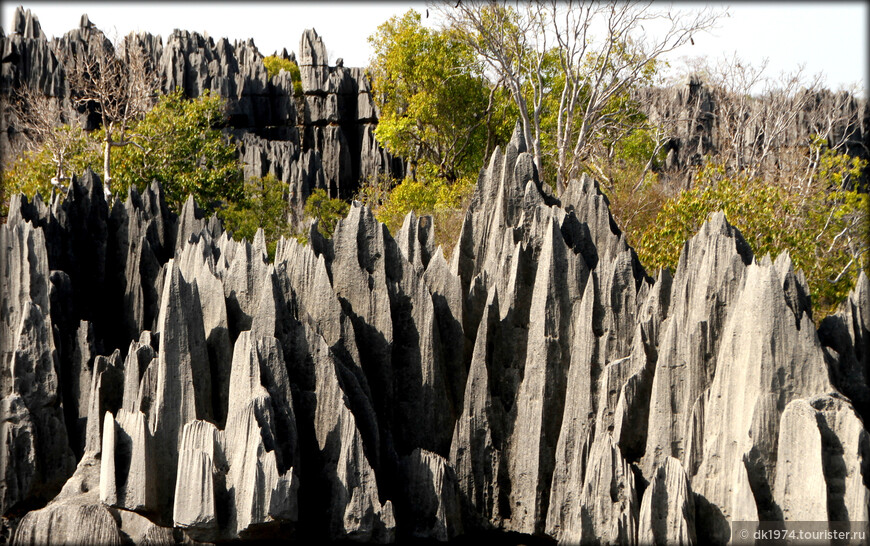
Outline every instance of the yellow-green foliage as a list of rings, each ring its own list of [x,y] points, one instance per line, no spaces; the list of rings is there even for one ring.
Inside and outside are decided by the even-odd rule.
[[[22,153],[2,175],[0,182],[3,197],[0,201],[0,215],[5,216],[9,199],[20,192],[32,198],[38,191],[46,199],[52,191],[51,179],[56,175],[56,165],[48,147],[37,147]],[[64,159],[64,170],[67,177],[74,173],[81,174],[88,166],[96,172],[101,172],[102,162],[98,141],[78,129],[65,125],[54,130],[75,133],[75,138]]]
[[[499,141],[504,142],[509,138],[515,117],[507,125],[500,116],[505,110],[497,108],[496,101],[509,102],[507,92],[495,93],[491,98],[489,85],[484,75],[484,66],[463,38],[451,30],[434,30],[423,26],[420,14],[412,9],[401,16],[395,16],[379,26],[377,32],[369,38],[373,53],[370,69],[372,80],[372,95],[380,106],[379,119],[375,134],[379,142],[391,153],[409,160],[413,164],[435,168],[440,177],[453,181],[464,176],[474,175],[483,163],[485,153]]]
[[[401,228],[406,214],[412,210],[417,216],[432,215],[435,226],[435,244],[442,246],[447,258],[459,235],[468,201],[474,189],[474,181],[470,178],[462,178],[451,184],[438,177],[433,177],[427,181],[406,179],[392,190],[380,205],[375,205],[375,214],[377,219],[385,224],[393,235]]]
[[[263,228],[270,259],[273,259],[278,239],[291,235],[287,219],[289,212],[287,193],[287,185],[269,173],[265,177],[247,180],[244,185],[244,198],[230,204],[218,211],[226,229],[233,233],[234,238],[239,239],[243,238],[252,241],[258,229]]]
[[[599,181],[601,188],[609,198],[611,211],[617,222],[627,236],[631,245],[635,244],[637,234],[654,221],[656,216],[667,198],[666,192],[653,168],[645,169],[652,158],[652,166],[660,164],[666,157],[662,150],[656,150],[656,143],[651,134],[651,128],[641,126],[631,131],[621,139],[611,144],[612,153],[607,154],[605,159],[599,162],[598,169],[588,169],[591,176]]]
[[[206,92],[196,99],[186,99],[180,90],[162,97],[152,110],[140,121],[136,122],[129,131],[137,145],[129,145],[117,150],[113,159],[113,191],[123,194],[129,185],[134,185],[141,190],[154,179],[160,182],[166,194],[167,201],[174,210],[180,210],[188,194],[192,194],[199,204],[208,211],[223,202],[233,202],[243,197],[242,176],[235,147],[222,133],[220,128],[226,121],[224,99]]]
[[[131,144],[113,149],[111,190],[123,198],[131,184],[141,191],[154,180],[161,183],[171,209],[178,211],[190,193],[208,211],[221,202],[231,202],[242,198],[242,176],[235,147],[222,133],[220,128],[226,121],[224,100],[207,92],[195,100],[185,99],[181,91],[161,97],[153,109],[129,128],[128,135]],[[38,191],[46,197],[51,190],[51,180],[55,173],[55,163],[47,147],[39,147],[22,155],[3,176],[4,193],[9,197],[20,191],[31,197]],[[81,132],[66,156],[65,173],[81,174],[87,166],[102,174],[102,157],[100,148],[103,138],[103,130],[97,130],[90,133]],[[78,131],[64,125],[57,131]]]
[[[344,218],[349,209],[349,204],[339,199],[330,198],[325,190],[321,188],[313,191],[309,196],[304,207],[304,211],[307,216],[317,221],[317,227],[320,233],[326,237],[331,238],[338,220]]]
[[[704,167],[696,178],[696,187],[665,202],[656,218],[641,231],[635,247],[642,262],[648,268],[668,267],[675,270],[684,242],[695,234],[711,212],[722,210],[730,223],[739,229],[758,259],[769,253],[773,259],[782,252],[789,252],[796,270],[804,270],[813,301],[814,315],[817,320],[834,311],[837,304],[847,297],[855,282],[861,269],[868,271],[868,194],[840,188],[845,180],[858,178],[866,163],[826,150],[820,163],[819,178],[828,182],[817,184],[805,191],[796,191],[778,183],[749,178],[741,174],[729,176],[721,165],[711,163]]]
[[[290,74],[294,89],[294,96],[301,97],[303,93],[301,83],[301,75],[300,70],[297,64],[291,60],[280,57],[276,55],[264,57],[263,62],[267,70],[267,74],[270,79],[279,74],[282,70],[286,71]]]

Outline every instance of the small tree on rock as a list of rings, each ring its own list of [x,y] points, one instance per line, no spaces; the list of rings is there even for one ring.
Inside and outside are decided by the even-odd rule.
[[[159,86],[159,80],[151,59],[143,49],[135,43],[131,36],[127,38],[124,59],[117,55],[115,48],[102,32],[96,29],[90,29],[86,48],[76,49],[63,60],[68,73],[72,97],[76,105],[92,108],[99,114],[103,133],[102,145],[104,188],[108,196],[112,181],[111,157],[113,148],[136,144],[130,137],[128,130],[132,122],[141,118],[154,104]]]

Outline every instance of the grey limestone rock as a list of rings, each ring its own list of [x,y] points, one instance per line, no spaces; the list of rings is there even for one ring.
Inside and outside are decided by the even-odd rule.
[[[735,492],[745,473],[755,498],[752,509],[757,509],[759,518],[769,519],[775,509],[770,492],[777,480],[778,438],[784,405],[793,400],[833,391],[817,335],[806,309],[799,309],[800,323],[796,324],[795,315],[789,307],[784,286],[796,281],[788,256],[781,256],[774,265],[768,257],[747,267],[744,285],[722,330],[716,374],[710,387],[710,397],[704,408],[703,460],[692,480],[693,489],[717,507],[726,521],[747,510]],[[724,529],[724,520],[710,521],[710,516],[698,520],[712,530]]]
[[[582,488],[579,493],[581,497],[579,509],[571,514],[560,538],[560,543],[573,544],[596,540],[611,544],[632,544],[637,543],[639,504],[635,487],[635,480],[631,468],[621,456],[618,448],[608,434],[604,434],[590,447]]]
[[[144,34],[128,36],[122,48],[141,47],[150,55],[165,85],[195,98],[210,89],[229,101],[228,136],[236,140],[247,178],[271,174],[288,186],[289,220],[309,233],[309,245],[282,239],[270,264],[263,231],[239,243],[190,198],[176,217],[157,183],[107,204],[99,177],[89,171],[73,180],[65,196],[11,198],[8,221],[0,229],[0,533],[23,543],[269,540],[387,542],[418,539],[446,541],[477,533],[513,532],[559,542],[650,543],[729,541],[730,521],[812,519],[855,522],[868,520],[870,443],[867,430],[870,283],[863,274],[843,307],[815,328],[805,279],[786,256],[758,260],[722,213],[713,214],[683,249],[677,271],[649,277],[610,214],[608,200],[589,175],[570,182],[557,199],[541,179],[519,125],[507,145],[494,151],[481,173],[449,262],[444,249],[435,247],[431,219],[409,215],[400,231],[391,235],[368,208],[355,203],[329,240],[302,220],[305,200],[316,187],[346,199],[364,182],[404,176],[405,166],[379,147],[373,133],[378,115],[363,70],[329,65],[323,39],[310,29],[300,42],[301,97],[289,72],[269,78],[256,45],[176,31],[166,41]],[[33,17],[19,10],[11,36],[0,35],[4,57],[0,92],[22,84],[67,101],[66,75]],[[678,163],[708,145],[709,124],[682,138],[670,161]],[[53,44],[61,52],[81,51],[97,30],[87,21]],[[713,112],[700,87],[688,99]]]
[[[123,540],[118,524],[109,508],[102,504],[99,499],[100,487],[100,460],[89,453],[78,464],[77,468],[58,495],[43,508],[29,512],[23,517],[16,530],[13,542],[17,544],[86,544],[96,542],[103,544],[122,544]]]
[[[685,463],[689,448],[686,441],[693,405],[711,384],[718,365],[718,346],[724,337],[712,334],[721,330],[730,310],[740,292],[747,263],[752,259],[751,251],[737,230],[728,224],[723,214],[717,213],[709,218],[697,235],[684,246],[678,267],[671,285],[669,317],[661,324],[662,333],[659,339],[658,357],[652,387],[648,433],[643,466],[645,475],[650,475],[666,456],[673,456]],[[694,475],[694,470],[687,467],[689,475]]]
[[[870,418],[870,281],[863,270],[859,275],[856,285],[837,313],[824,318],[819,325],[819,337],[828,358],[832,382],[844,394],[849,397],[858,413],[865,422]]]
[[[314,29],[306,29],[300,39],[299,54],[299,64],[303,88],[309,93],[324,93],[328,91],[329,72],[327,51],[322,39]]]
[[[406,501],[404,505],[409,512],[403,519],[410,528],[409,534],[413,537],[434,539],[443,542],[451,540],[463,532],[456,477],[447,461],[438,455],[421,449],[417,449],[403,459],[400,465],[400,473],[404,482]]]
[[[697,542],[694,520],[694,501],[687,477],[680,462],[670,456],[656,472],[652,481],[644,493],[639,515],[638,544],[682,544],[691,545]]]
[[[450,454],[450,462],[456,474],[465,520],[480,526],[498,525],[505,516],[502,512],[509,492],[502,489],[507,471],[503,453],[507,448],[503,430],[505,417],[498,391],[498,376],[491,378],[491,374],[499,374],[500,370],[494,367],[500,362],[493,353],[498,345],[498,323],[499,305],[496,291],[484,311],[476,339],[464,395],[463,410],[455,425]]]
[[[152,402],[148,414],[148,423],[155,440],[155,463],[168,479],[158,481],[157,505],[164,512],[171,507],[177,469],[177,454],[184,427],[187,423],[196,419],[209,419],[212,415],[211,380],[199,297],[195,282],[189,283],[184,279],[175,260],[170,260],[167,269],[158,324],[160,339],[156,365],[156,383]]]
[[[3,294],[0,298],[0,360],[3,367],[0,377],[0,405],[4,410],[2,417],[2,430],[4,441],[0,446],[0,509],[4,513],[17,504],[34,497],[47,500],[57,492],[74,467],[73,454],[69,444],[63,410],[56,345],[49,307],[48,274],[45,243],[41,230],[35,229],[29,223],[9,230],[6,225],[0,227],[0,240],[4,245],[0,255],[0,286]]]
[[[392,502],[388,500],[382,503],[379,498],[377,479],[366,452],[355,416],[349,406],[349,401],[342,389],[336,363],[322,337],[314,335],[311,341],[317,344],[311,348],[315,363],[316,383],[316,409],[314,413],[314,427],[318,449],[321,455],[322,464],[321,477],[328,489],[327,511],[328,517],[326,535],[330,540],[348,539],[356,541],[392,542],[396,525]]]
[[[510,473],[512,486],[511,494],[513,507],[510,526],[517,531],[532,534],[542,531],[546,515],[550,484],[555,463],[556,441],[561,424],[565,395],[567,371],[570,360],[570,323],[573,304],[581,298],[577,291],[582,285],[582,277],[586,265],[568,250],[554,221],[549,218],[539,260],[532,295],[530,315],[536,318],[530,323],[524,375],[517,394],[515,426],[511,443]]]
[[[434,251],[434,228],[432,216],[417,217],[412,210],[406,216],[400,229],[395,236],[397,244],[405,259],[421,270],[426,269]]]
[[[81,544],[96,543],[110,545],[123,545],[122,536],[113,515],[106,507],[98,504],[76,505],[59,504],[26,514],[20,524],[14,538],[16,544],[48,545],[57,544]]]
[[[778,443],[778,459],[774,497],[785,521],[844,521],[863,522],[867,514],[870,495],[862,482],[867,476],[867,459],[870,448],[867,432],[850,404],[840,396],[822,395],[806,399],[796,399],[789,403],[782,414]]]

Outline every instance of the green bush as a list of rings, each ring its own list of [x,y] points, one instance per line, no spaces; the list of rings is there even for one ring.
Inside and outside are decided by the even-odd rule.
[[[330,198],[324,189],[320,188],[313,191],[309,196],[305,204],[304,211],[306,216],[317,221],[317,226],[320,233],[328,238],[332,238],[337,221],[344,218],[349,210],[349,204],[339,199]]]
[[[271,173],[262,178],[257,178],[246,181],[244,185],[244,194],[241,200],[230,203],[218,211],[226,229],[237,239],[245,238],[252,241],[258,229],[262,227],[266,239],[269,258],[273,260],[277,242],[282,236],[287,237],[291,235],[288,222],[289,208],[286,184],[276,178]]]
[[[219,129],[226,121],[224,99],[206,92],[196,99],[186,99],[180,90],[162,97],[144,119],[134,124],[129,131],[135,144],[126,146],[116,152],[113,162],[113,190],[123,195],[131,184],[141,190],[154,179],[160,182],[166,194],[167,201],[174,210],[180,210],[188,194],[192,194],[199,204],[209,212],[224,202],[232,202],[243,198],[243,181],[235,147]]]
[[[301,97],[303,93],[301,82],[301,75],[300,70],[297,64],[291,60],[280,57],[276,55],[264,57],[263,62],[266,68],[269,79],[277,75],[283,70],[287,71],[291,75],[291,79],[293,83],[294,92],[294,96]]]
[[[373,208],[377,219],[385,224],[394,235],[401,227],[407,213],[413,211],[417,216],[432,215],[435,226],[435,245],[441,245],[448,259],[459,235],[468,203],[475,187],[474,181],[471,177],[461,178],[450,185],[441,178],[432,176],[418,180],[406,179],[392,190],[381,203],[375,203]]]
[[[142,191],[155,179],[161,183],[171,208],[179,212],[189,193],[209,212],[222,202],[233,202],[243,197],[242,173],[237,158],[236,148],[219,129],[226,121],[224,100],[207,92],[195,100],[186,99],[180,91],[161,97],[152,110],[129,128],[128,135],[131,144],[116,148],[112,156],[112,191],[123,198],[131,185]],[[20,156],[2,176],[6,200],[19,191],[31,197],[38,191],[45,197],[51,192],[51,180],[57,169],[48,147],[40,146]],[[104,131],[82,132],[68,126],[61,126],[56,131],[75,131],[80,132],[65,159],[65,172],[80,174],[88,167],[102,173],[101,145]]]
[[[485,66],[461,35],[451,29],[435,30],[424,26],[420,13],[410,10],[385,21],[369,39],[373,52],[369,68],[372,84],[372,96],[379,106],[378,123],[374,133],[379,143],[392,154],[407,159],[412,168],[435,168],[439,176],[452,182],[464,176],[475,175],[486,157],[496,144],[506,142],[513,127],[513,117],[509,124],[501,117],[510,98],[505,90],[493,90],[485,76]]]
[[[860,270],[868,271],[868,194],[842,188],[843,182],[858,176],[867,163],[826,150],[820,163],[819,184],[797,191],[780,183],[753,179],[741,174],[729,176],[722,165],[710,163],[701,170],[696,178],[696,187],[665,202],[655,219],[642,228],[635,247],[642,262],[648,268],[668,267],[675,270],[683,244],[697,232],[710,213],[721,210],[731,224],[738,228],[759,259],[767,253],[773,258],[783,252],[789,252],[795,268],[805,273],[813,303],[814,317],[818,320],[833,312],[854,286]]]
[[[26,151],[16,159],[2,175],[0,182],[2,198],[0,202],[0,215],[5,217],[10,198],[20,192],[32,198],[37,192],[47,199],[53,188],[51,181],[56,173],[56,164],[49,149],[43,145]],[[73,173],[82,174],[88,166],[96,172],[102,172],[102,159],[100,153],[100,143],[83,131],[68,125],[64,125],[55,129],[55,131],[73,133],[74,140],[64,159],[64,169],[68,177]]]

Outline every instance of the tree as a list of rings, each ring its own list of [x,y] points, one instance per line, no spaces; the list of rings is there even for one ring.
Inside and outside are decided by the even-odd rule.
[[[560,2],[555,0],[549,3],[527,1],[514,8],[501,3],[445,3],[441,9],[447,19],[507,86],[518,108],[526,140],[530,145],[537,167],[542,170],[544,130],[542,120],[548,97],[554,95],[553,81],[546,77],[548,60],[554,58],[562,81],[554,114],[556,128],[554,138],[557,188],[560,192],[566,182],[576,176],[590,153],[591,145],[606,132],[619,129],[623,121],[618,111],[611,108],[613,99],[648,79],[657,59],[689,42],[693,35],[711,27],[717,16],[708,11],[689,13],[653,10],[651,3],[621,2]],[[644,24],[661,27],[657,35],[647,34]]]
[[[288,199],[288,185],[268,173],[264,178],[256,178],[245,181],[243,195],[239,200],[229,203],[218,212],[227,230],[233,233],[234,238],[245,238],[252,241],[258,229],[263,228],[270,260],[274,257],[277,242],[280,237],[290,235],[288,217],[290,210]]]
[[[48,142],[56,137],[51,137],[39,145],[34,143],[30,149],[26,150],[7,166],[0,176],[0,217],[6,217],[10,200],[13,195],[22,193],[32,198],[38,193],[45,199],[56,189],[61,190],[61,196],[66,194],[62,183],[56,184],[58,169],[55,153]],[[61,133],[56,139],[70,143],[65,149],[63,163],[65,176],[84,172],[86,168],[98,169],[100,164],[99,145],[89,138],[88,134],[76,127],[64,125],[54,128],[52,132]]]
[[[287,71],[290,75],[292,83],[293,81],[294,96],[298,98],[302,97],[303,91],[301,81],[301,73],[297,63],[289,58],[283,57],[276,55],[271,55],[263,58],[263,63],[267,70],[267,74],[270,79],[277,75],[282,71]]]
[[[870,249],[868,245],[868,194],[845,188],[846,181],[859,177],[868,162],[834,152],[818,141],[813,145],[820,147],[819,154],[823,159],[818,174],[827,184],[817,184],[807,195],[797,192],[782,184],[750,176],[749,171],[733,174],[724,162],[709,161],[697,174],[695,187],[664,203],[655,220],[638,230],[635,247],[642,262],[649,268],[668,267],[675,269],[684,242],[696,233],[711,212],[722,210],[729,221],[739,229],[759,259],[767,253],[774,257],[783,252],[788,251],[796,269],[805,273],[812,298],[815,318],[820,319],[834,311],[838,303],[847,297],[862,269],[870,274]]]
[[[127,37],[124,47],[124,58],[117,56],[113,45],[99,29],[89,29],[87,48],[74,48],[67,58],[62,59],[67,71],[73,100],[77,105],[92,108],[100,115],[103,140],[103,177],[104,189],[108,196],[112,181],[111,155],[113,148],[136,144],[129,137],[128,130],[132,122],[142,117],[152,106],[156,100],[159,81],[151,59],[132,35]]]
[[[162,97],[152,110],[128,127],[128,138],[136,145],[121,148],[116,152],[113,162],[116,174],[114,185],[122,197],[131,184],[141,191],[155,179],[163,186],[168,203],[175,211],[180,210],[188,194],[193,194],[197,201],[208,210],[212,210],[221,202],[232,202],[241,199],[244,193],[242,178],[235,147],[219,129],[226,121],[224,100],[207,92],[196,99],[186,99],[180,91]],[[32,195],[38,191],[44,195],[51,191],[50,178],[56,173],[51,149],[44,145],[26,153],[3,174],[3,185],[8,194],[21,192]],[[87,134],[66,126],[53,128],[55,132],[72,132],[76,135],[67,151],[66,164],[72,172],[82,172],[85,167],[98,167],[101,163],[100,147],[107,142],[102,129]]]
[[[501,118],[493,117],[500,90],[495,86],[491,86],[484,76],[483,67],[468,44],[452,30],[433,30],[422,26],[419,12],[410,10],[401,17],[397,16],[382,24],[369,40],[374,49],[370,69],[372,77],[373,94],[380,106],[379,122],[375,134],[379,142],[391,153],[408,159],[412,166],[412,178],[420,174],[419,165],[425,163],[435,167],[434,175],[451,182],[461,177],[475,174],[501,133],[503,139],[508,133]]]
[[[223,99],[206,91],[197,99],[186,99],[181,91],[178,90],[162,97],[152,110],[141,120],[130,125],[130,140],[135,146],[122,149],[117,156],[117,186],[122,189],[134,184],[141,189],[155,179],[160,182],[165,192],[168,203],[176,210],[180,210],[189,193],[206,209],[211,211],[221,201],[234,201],[240,199],[243,193],[242,173],[239,167],[236,148],[219,129],[226,123],[225,104]]]
[[[68,121],[63,111],[61,100],[32,90],[24,83],[14,93],[10,106],[17,119],[23,134],[28,138],[30,151],[42,147],[51,158],[54,168],[51,185],[64,189],[64,182],[68,180],[67,171],[68,162],[75,146],[82,140],[82,128],[78,125],[64,126]]]
[[[319,232],[327,238],[331,238],[338,221],[346,216],[349,209],[349,204],[337,198],[330,198],[326,190],[322,188],[317,188],[309,196],[306,202],[304,209],[306,216],[316,221]]]

